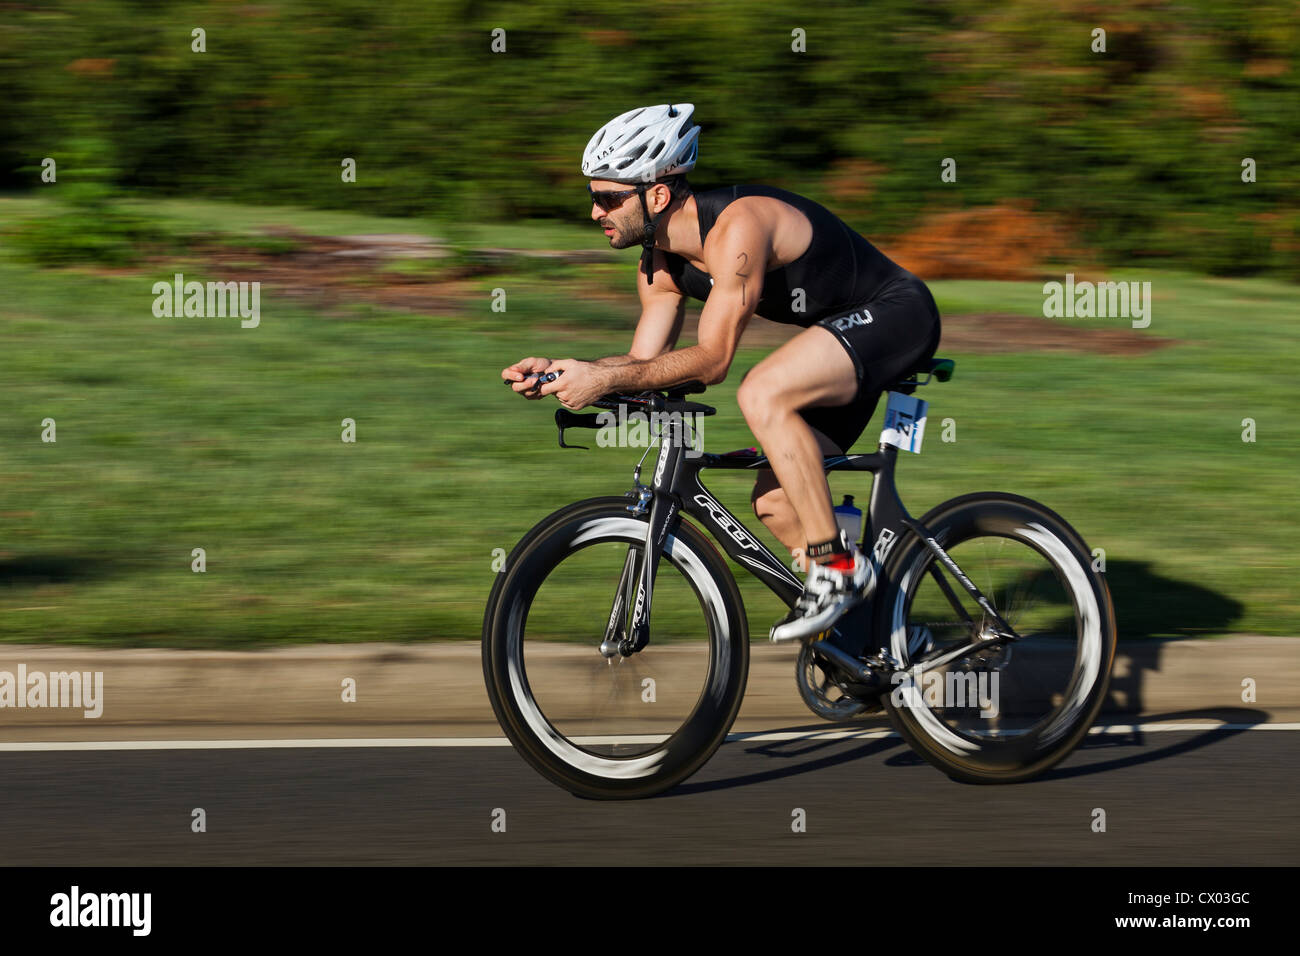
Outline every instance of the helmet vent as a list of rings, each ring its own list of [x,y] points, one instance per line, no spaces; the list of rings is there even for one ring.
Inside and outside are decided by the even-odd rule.
[[[646,147],[643,145],[637,149],[634,153],[630,154],[626,159],[618,164],[618,169],[624,169],[637,160],[645,153]]]

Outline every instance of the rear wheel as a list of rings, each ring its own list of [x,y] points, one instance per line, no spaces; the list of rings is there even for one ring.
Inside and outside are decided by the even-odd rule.
[[[1057,514],[1026,498],[984,492],[946,502],[920,521],[1020,638],[935,667],[924,664],[961,644],[990,633],[993,621],[921,539],[911,534],[892,562],[888,579],[896,583],[887,604],[891,654],[912,669],[884,698],[893,725],[916,751],[953,778],[974,783],[1017,782],[1033,778],[1065,757],[1085,736],[1104,701],[1117,637],[1112,602],[1103,576],[1091,568],[1091,555],[1080,537]],[[924,632],[929,651],[914,638]]]

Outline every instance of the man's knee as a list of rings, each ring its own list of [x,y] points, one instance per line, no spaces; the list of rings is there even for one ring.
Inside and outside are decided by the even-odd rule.
[[[783,410],[782,395],[779,382],[760,365],[750,370],[742,380],[737,392],[737,402],[746,421],[752,428],[756,425],[760,426],[779,411]]]

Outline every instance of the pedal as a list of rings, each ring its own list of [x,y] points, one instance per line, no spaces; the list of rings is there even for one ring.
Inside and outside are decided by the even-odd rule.
[[[802,639],[798,637],[777,637],[774,633],[778,625],[773,625],[769,632],[769,642],[775,644],[792,644]]]

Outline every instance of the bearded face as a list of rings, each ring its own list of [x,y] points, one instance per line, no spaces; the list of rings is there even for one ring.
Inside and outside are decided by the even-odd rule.
[[[644,216],[639,199],[634,193],[625,197],[619,205],[608,211],[593,203],[593,218],[604,231],[610,242],[611,248],[620,249],[632,247],[641,244]],[[592,190],[620,192],[628,189],[628,185],[605,181],[592,181]]]
[[[622,249],[643,244],[647,208],[651,217],[661,214],[675,201],[669,183],[654,183],[645,193],[646,203],[645,207],[630,184],[604,180],[592,180],[588,186],[595,193],[616,194],[606,201],[614,203],[616,195],[626,193],[618,204],[609,210],[593,201],[591,217],[602,229],[609,240],[611,248]]]

